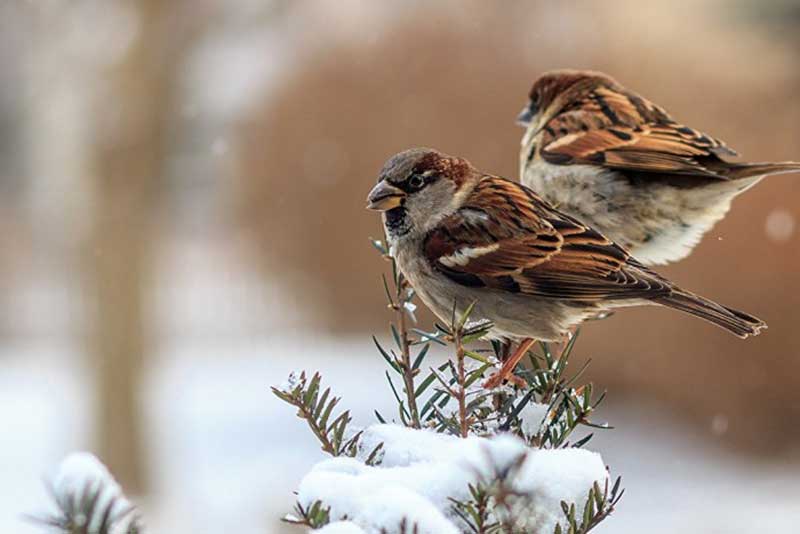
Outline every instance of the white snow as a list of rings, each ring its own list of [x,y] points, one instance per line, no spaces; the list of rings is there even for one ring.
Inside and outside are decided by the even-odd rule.
[[[529,437],[537,434],[540,428],[542,423],[547,415],[550,407],[546,404],[541,403],[529,402],[524,406],[519,415],[521,422],[521,429],[525,435]]]
[[[287,377],[277,388],[280,392],[291,392],[304,380],[301,380],[301,376],[303,376],[303,371],[292,371]]]
[[[86,452],[76,452],[68,455],[61,463],[51,485],[59,500],[79,501],[86,491],[99,492],[97,510],[104,510],[113,500],[111,517],[122,515],[132,508],[132,505],[124,495],[119,485],[108,470],[93,454]],[[90,530],[97,530],[103,514],[96,514],[91,519]],[[126,518],[122,519],[119,526],[124,528],[133,518],[133,514],[129,514]]]
[[[350,521],[337,521],[328,524],[322,528],[312,531],[318,534],[366,534],[365,531],[356,524]]]
[[[330,507],[331,519],[349,518],[370,533],[396,529],[403,518],[423,532],[439,533],[460,532],[450,511],[451,499],[469,500],[468,485],[493,480],[496,473],[503,472],[524,456],[519,471],[510,483],[513,488],[530,496],[535,503],[525,511],[537,527],[529,532],[551,532],[562,516],[560,501],[575,502],[579,512],[594,481],[604,483],[607,477],[606,467],[598,454],[579,449],[549,450],[532,450],[520,439],[510,435],[502,435],[490,438],[472,437],[464,439],[427,430],[415,430],[395,425],[375,425],[365,430],[358,456],[362,459],[380,442],[385,450],[380,466],[366,466],[360,459],[336,458],[321,461],[301,480],[297,500],[306,508],[318,500]]]
[[[583,507],[589,490],[596,480],[602,488],[608,477],[604,462],[599,454],[584,449],[568,448],[564,449],[538,451],[530,455],[523,465],[518,488],[531,496],[533,505],[530,516],[538,518],[537,525],[545,525],[539,532],[552,532],[556,523],[563,519],[560,505],[560,501],[575,502],[579,517],[583,512]]]
[[[410,318],[414,323],[417,323],[417,319],[415,313],[417,306],[412,302],[408,301],[404,302],[403,306],[406,312]]]

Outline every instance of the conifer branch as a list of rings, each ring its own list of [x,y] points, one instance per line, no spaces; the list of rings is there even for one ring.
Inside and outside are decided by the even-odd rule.
[[[590,490],[583,508],[583,514],[578,518],[575,503],[569,504],[562,500],[561,507],[568,525],[564,528],[558,523],[554,530],[554,534],[587,534],[611,514],[624,494],[624,489],[620,489],[621,477],[618,477],[609,492],[609,481],[606,479],[603,489],[596,481]]]
[[[298,502],[295,505],[293,514],[288,514],[283,517],[281,521],[295,525],[304,526],[313,529],[319,529],[326,525],[330,522],[330,507],[324,505],[321,501],[317,500],[307,507]]]
[[[396,324],[391,325],[392,334],[399,352],[399,356],[392,350],[390,356],[375,339],[375,343],[384,357],[395,371],[400,374],[403,382],[405,401],[399,401],[401,420],[408,426],[415,428],[421,428],[420,412],[418,407],[415,378],[419,371],[419,364],[427,352],[428,348],[428,342],[420,342],[424,345],[412,362],[411,348],[413,344],[409,334],[408,321],[409,317],[415,321],[414,314],[416,306],[413,302],[415,293],[399,270],[386,245],[380,240],[370,239],[372,245],[381,253],[382,257],[391,262],[392,276],[392,288],[388,283],[384,275],[383,284],[387,300],[387,307],[395,313]],[[388,382],[393,386],[390,377]]]
[[[272,392],[279,398],[298,409],[297,416],[306,421],[312,432],[321,444],[322,450],[334,456],[355,456],[361,432],[348,436],[347,429],[352,419],[348,410],[335,415],[334,410],[341,398],[330,395],[330,388],[326,388],[321,394],[321,377],[319,373],[315,373],[309,382],[306,376],[306,372],[302,372],[299,376],[291,375],[286,386],[271,388]]]

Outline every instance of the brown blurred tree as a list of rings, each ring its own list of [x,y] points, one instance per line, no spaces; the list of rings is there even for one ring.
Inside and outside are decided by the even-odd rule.
[[[103,70],[93,117],[91,226],[85,267],[90,295],[88,347],[97,373],[98,420],[96,437],[98,454],[128,491],[139,494],[145,492],[147,464],[141,426],[138,392],[149,343],[145,295],[150,283],[154,247],[161,233],[159,225],[167,223],[161,204],[166,194],[167,159],[178,131],[180,80],[185,65],[201,40],[210,33],[225,14],[226,4],[215,0],[185,0],[170,2],[158,0],[133,0],[123,3],[134,11],[137,32],[122,58]],[[283,2],[275,2],[264,17],[267,22],[279,12]]]
[[[164,43],[165,3],[158,0],[142,0],[134,4],[139,21],[139,33],[123,58],[105,72],[106,86],[95,115],[96,137],[94,141],[92,218],[86,269],[92,302],[89,312],[89,348],[97,375],[98,407],[97,448],[99,455],[126,488],[133,493],[144,492],[146,467],[138,399],[143,360],[147,345],[144,292],[150,272],[158,195],[163,169],[166,118],[170,87],[165,63],[160,57]]]
[[[149,346],[145,296],[150,280],[154,246],[159,236],[159,225],[167,221],[161,217],[161,202],[166,192],[166,165],[176,113],[176,103],[182,66],[197,43],[208,31],[224,3],[183,1],[137,0],[129,3],[136,13],[138,32],[124,57],[103,72],[104,81],[96,107],[93,161],[93,200],[85,270],[91,289],[89,348],[97,371],[98,407],[97,444],[99,455],[127,490],[133,493],[143,493],[146,487],[146,466],[138,394],[145,356]]]

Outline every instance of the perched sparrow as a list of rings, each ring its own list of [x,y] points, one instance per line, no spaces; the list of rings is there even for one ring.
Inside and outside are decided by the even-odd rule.
[[[589,317],[620,307],[657,304],[683,311],[707,320],[742,338],[756,334],[767,325],[753,316],[720,305],[683,290],[635,261],[627,252],[595,230],[550,206],[530,189],[518,183],[482,173],[465,160],[448,156],[431,149],[417,148],[395,155],[383,166],[378,183],[368,195],[368,208],[382,212],[387,238],[397,264],[425,304],[443,321],[450,317],[454,306],[458,314],[475,302],[471,319],[492,321],[491,338],[521,344],[487,386],[499,385],[512,371],[534,340],[558,341],[566,331]]]
[[[559,209],[587,223],[626,249],[646,265],[663,264],[685,258],[707,231],[727,213],[733,198],[770,174],[800,171],[800,163],[730,163],[720,158],[737,154],[721,141],[675,122],[663,109],[623,87],[605,74],[588,71],[561,70],[546,73],[533,84],[528,102],[517,121],[528,128],[521,142],[520,177],[522,182],[535,190]]]

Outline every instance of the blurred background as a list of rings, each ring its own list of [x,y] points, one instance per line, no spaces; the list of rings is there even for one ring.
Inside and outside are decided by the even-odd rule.
[[[385,158],[409,146],[430,146],[467,158],[484,170],[516,178],[520,129],[513,124],[531,83],[543,70],[566,67],[602,70],[670,110],[677,119],[725,140],[749,161],[800,159],[800,2],[743,0],[560,2],[208,0],[33,0],[0,2],[0,481],[0,531],[21,533],[38,531],[20,517],[47,506],[42,481],[68,450],[94,450],[132,495],[138,495],[152,532],[291,533],[277,519],[292,506],[292,492],[305,470],[322,456],[301,422],[268,391],[293,368],[319,370],[363,425],[373,422],[372,408],[392,405],[369,334],[385,335],[388,323],[379,276],[386,267],[366,239],[380,236],[379,218],[364,210],[364,198]],[[794,336],[800,304],[800,175],[770,178],[742,197],[688,260],[660,271],[692,290],[764,318],[771,328],[745,343],[701,322],[662,309],[628,310],[583,329],[577,359],[593,359],[589,377],[610,395],[601,415],[617,427],[591,442],[628,488],[619,512],[597,532],[716,532],[789,531],[800,519],[800,338]]]

